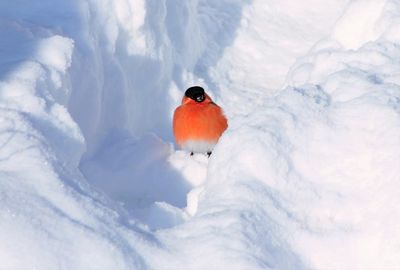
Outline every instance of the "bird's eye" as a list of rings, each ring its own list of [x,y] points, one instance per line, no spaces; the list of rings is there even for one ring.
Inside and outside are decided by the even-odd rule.
[[[196,97],[196,101],[199,102],[200,102],[204,101],[205,97],[204,99],[204,95],[199,95]]]

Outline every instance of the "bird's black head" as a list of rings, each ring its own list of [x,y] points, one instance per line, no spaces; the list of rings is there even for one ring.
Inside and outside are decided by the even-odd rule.
[[[185,96],[192,99],[193,100],[199,103],[203,102],[205,99],[205,92],[203,88],[199,86],[195,86],[188,88],[185,93]]]

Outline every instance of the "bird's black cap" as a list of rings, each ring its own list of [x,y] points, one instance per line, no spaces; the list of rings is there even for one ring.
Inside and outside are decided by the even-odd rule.
[[[190,98],[195,101],[201,103],[199,102],[203,102],[205,99],[205,92],[203,88],[199,86],[194,86],[189,88],[188,88],[185,93],[185,96]]]

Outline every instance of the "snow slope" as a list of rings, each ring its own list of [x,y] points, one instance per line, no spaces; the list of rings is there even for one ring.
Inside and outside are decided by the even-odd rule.
[[[399,203],[400,171],[400,78],[399,74],[400,4],[396,0],[284,1],[267,0],[235,1],[194,0],[181,2],[168,0],[40,1],[19,0],[0,3],[0,170],[0,268],[10,269],[396,269],[400,263]],[[185,89],[194,84],[201,84],[224,109],[229,120],[229,127],[209,159],[202,155],[190,156],[174,147],[171,129],[171,116]]]

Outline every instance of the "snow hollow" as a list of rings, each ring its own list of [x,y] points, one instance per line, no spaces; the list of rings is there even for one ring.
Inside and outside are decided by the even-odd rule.
[[[0,269],[331,269],[397,269],[400,264],[400,36],[400,3],[395,0],[307,0],[303,1],[277,0],[102,0],[38,0],[0,1]],[[210,158],[200,154],[192,156],[174,146],[171,123],[172,115],[185,90],[192,85],[202,85],[217,103],[223,107],[230,124]]]

